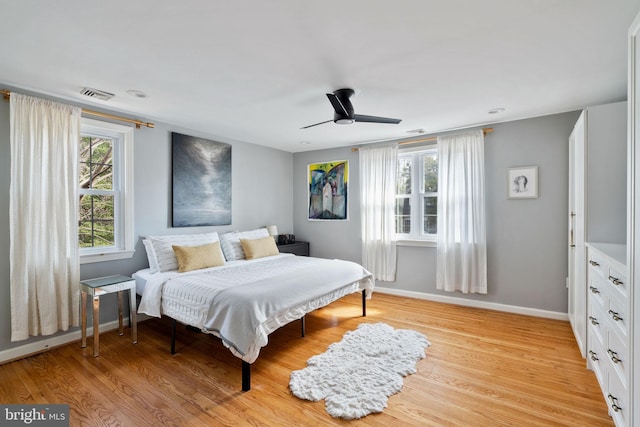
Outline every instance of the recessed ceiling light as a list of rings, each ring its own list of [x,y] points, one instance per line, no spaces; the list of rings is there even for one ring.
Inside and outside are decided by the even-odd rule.
[[[138,98],[145,98],[147,97],[146,93],[143,92],[138,90],[128,90],[125,92],[131,96]]]
[[[312,144],[308,141],[304,140],[299,142],[301,143],[300,144],[304,145],[308,145]]]
[[[408,129],[407,133],[414,134],[424,134],[425,132],[426,131],[422,128],[417,129],[409,130]]]
[[[507,110],[504,108],[499,107],[501,108],[495,108],[488,111],[489,114],[499,114],[504,112]]]

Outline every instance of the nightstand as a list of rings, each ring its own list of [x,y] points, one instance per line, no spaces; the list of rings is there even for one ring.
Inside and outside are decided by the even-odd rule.
[[[117,292],[118,300],[119,322],[119,335],[123,336],[123,299],[122,292],[128,289],[130,300],[130,314],[132,342],[137,343],[136,297],[135,290],[135,280],[130,277],[118,275],[110,276],[86,280],[81,280],[81,323],[82,334],[81,347],[86,348],[87,305],[87,296],[90,295],[93,300],[93,357],[99,356],[99,299],[101,295]]]
[[[309,256],[310,252],[309,246],[309,242],[296,242],[294,243],[277,245],[280,253],[292,253],[299,256]]]

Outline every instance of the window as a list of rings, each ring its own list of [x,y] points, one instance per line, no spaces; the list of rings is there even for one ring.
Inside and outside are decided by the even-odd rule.
[[[79,154],[79,187],[80,205],[78,231],[81,263],[85,263],[130,258],[133,254],[133,129],[126,126],[82,118]]]
[[[404,150],[399,152],[396,183],[396,232],[398,240],[435,240],[437,235],[438,165],[438,156],[436,147],[426,149],[423,147],[418,150]]]

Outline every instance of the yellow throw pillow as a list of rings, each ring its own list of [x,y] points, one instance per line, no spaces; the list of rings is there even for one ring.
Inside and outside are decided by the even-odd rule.
[[[172,247],[178,262],[178,272],[184,272],[211,267],[221,266],[225,264],[224,257],[222,253],[219,241],[216,242],[199,246],[180,246],[172,245]]]
[[[269,256],[278,255],[279,252],[273,236],[256,239],[239,239],[246,258],[249,260]]]

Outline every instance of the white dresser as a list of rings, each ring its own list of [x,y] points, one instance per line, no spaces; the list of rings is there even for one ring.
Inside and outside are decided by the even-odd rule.
[[[626,261],[626,246],[619,244],[595,243],[588,242],[587,247],[587,293],[588,297],[587,306],[588,317],[587,324],[587,367],[594,371],[599,382],[611,416],[618,427],[629,426],[631,377],[631,362],[629,329],[630,313],[629,285]]]

